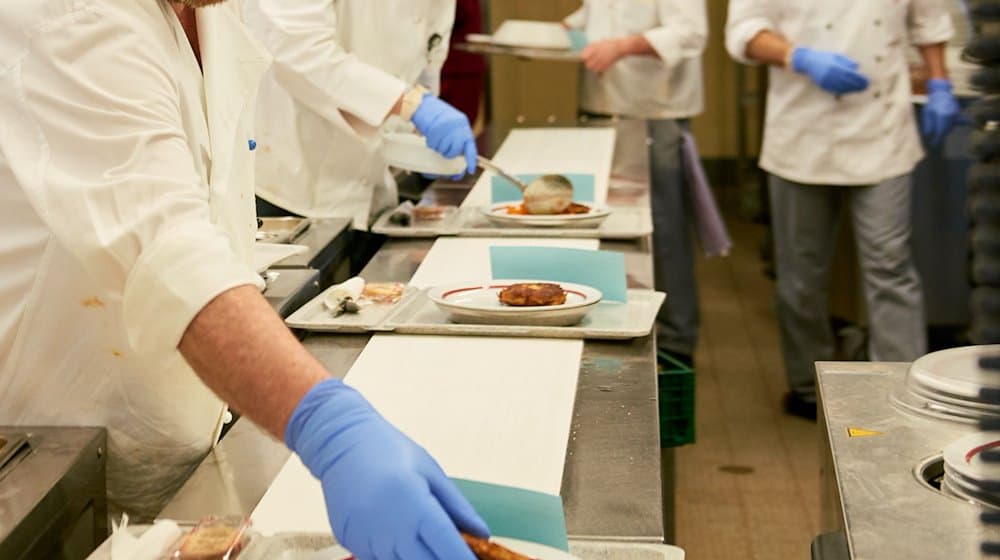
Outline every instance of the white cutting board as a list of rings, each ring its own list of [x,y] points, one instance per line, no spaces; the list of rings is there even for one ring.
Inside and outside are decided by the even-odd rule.
[[[361,391],[387,419],[428,450],[450,476],[559,495],[577,385],[582,349],[582,341],[536,339],[375,335],[348,374],[346,381]],[[265,532],[329,530],[320,486],[294,456],[275,480],[253,514],[255,527]]]
[[[489,247],[494,246],[540,246],[598,250],[600,241],[595,239],[543,238],[477,238],[443,237],[437,239],[431,249],[410,281],[410,285],[421,288],[425,288],[462,282],[487,282],[492,280]]]
[[[536,129],[516,129],[512,131],[492,160],[510,173],[519,174],[571,173],[590,174],[595,176],[595,203],[602,205],[606,203],[617,132],[613,128],[540,128]],[[463,203],[462,207],[481,207],[492,203],[491,193],[492,173],[484,172]]]

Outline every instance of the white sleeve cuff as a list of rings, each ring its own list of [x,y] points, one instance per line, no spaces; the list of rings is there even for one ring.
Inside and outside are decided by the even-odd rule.
[[[949,14],[945,13],[939,16],[930,18],[915,18],[910,27],[910,32],[911,40],[914,45],[930,45],[949,42],[953,37],[955,33],[953,23]]]
[[[336,96],[342,110],[350,113],[371,126],[377,127],[382,124],[395,104],[411,85],[381,70],[357,60],[345,70],[343,84],[345,94]]]
[[[262,278],[251,267],[238,260],[222,230],[207,224],[188,227],[182,231],[174,230],[158,237],[156,241],[142,252],[126,282],[123,297],[123,318],[131,345],[139,354],[154,353],[176,349],[189,324],[200,311],[218,295],[233,288],[251,284],[261,290],[265,287]]]
[[[734,24],[728,27],[726,33],[726,46],[729,53],[736,61],[746,64],[756,65],[760,62],[749,58],[747,55],[747,46],[760,32],[773,29],[774,27],[771,21],[764,17],[753,17]]]
[[[644,32],[643,36],[651,45],[666,66],[671,68],[676,66],[684,59],[686,54],[690,51],[690,45],[684,45],[681,37],[678,35],[677,30],[670,27],[658,27]]]

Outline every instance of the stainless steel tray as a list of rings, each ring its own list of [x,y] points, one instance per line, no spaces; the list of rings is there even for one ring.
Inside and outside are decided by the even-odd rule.
[[[274,217],[272,218],[259,218],[262,224],[258,229],[256,235],[256,240],[267,243],[275,243],[279,244],[290,243],[300,236],[310,226],[310,222],[307,218],[293,217]]]
[[[378,309],[365,317],[364,309],[359,315],[335,317],[322,305],[322,294],[285,320],[288,327],[319,332],[349,333],[370,332],[393,332],[401,334],[487,336],[606,340],[624,340],[646,336],[652,331],[658,310],[666,298],[664,293],[637,289],[628,290],[627,303],[601,302],[578,325],[566,327],[510,325],[455,324],[427,295],[428,290],[408,288],[402,300],[388,309]]]
[[[409,226],[394,225],[390,220],[391,212],[384,212],[371,228],[373,232],[391,237],[408,238],[434,238],[443,236],[492,237],[538,237],[608,239],[634,239],[644,237],[652,233],[653,227],[651,213],[648,208],[634,207],[611,207],[612,212],[600,226],[572,228],[564,227],[507,227],[499,226],[489,220],[478,207],[465,207],[441,220],[417,222]]]
[[[314,331],[350,334],[360,334],[370,332],[383,332],[393,330],[387,326],[388,318],[421,294],[420,290],[412,287],[407,287],[400,301],[393,304],[370,304],[363,306],[360,312],[356,314],[343,314],[337,317],[324,305],[324,298],[332,287],[323,292],[296,311],[286,319],[286,324],[291,328]]]

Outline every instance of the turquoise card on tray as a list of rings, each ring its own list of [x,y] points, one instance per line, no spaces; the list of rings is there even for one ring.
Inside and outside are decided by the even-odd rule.
[[[567,533],[562,500],[557,496],[527,490],[460,479],[452,479],[455,484],[489,526],[493,535],[518,539],[568,551]]]
[[[568,33],[571,44],[571,50],[574,52],[580,52],[590,43],[585,32],[580,30],[569,30]]]
[[[576,283],[596,288],[602,292],[604,300],[622,302],[627,302],[627,286],[624,254],[617,252],[554,247],[507,246],[491,246],[490,250],[491,270],[493,279],[525,279]]]
[[[578,202],[595,202],[595,178],[593,174],[563,174],[573,185],[574,194],[573,199]],[[521,191],[509,181],[499,176],[493,176],[491,183],[491,199],[494,204],[508,202],[517,202],[523,199]],[[540,174],[516,174],[517,178],[529,183],[540,176]]]

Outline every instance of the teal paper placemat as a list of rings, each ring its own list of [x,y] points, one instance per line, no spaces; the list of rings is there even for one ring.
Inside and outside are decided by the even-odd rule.
[[[492,277],[496,279],[526,279],[577,283],[601,290],[604,300],[622,302],[627,302],[627,286],[624,254],[616,252],[553,247],[503,246],[492,246],[490,252]]]
[[[589,41],[584,31],[578,30],[569,30],[568,33],[571,44],[571,50],[574,52],[580,52],[588,45]]]
[[[490,528],[493,535],[518,539],[536,543],[568,551],[567,533],[562,500],[557,496],[527,490],[460,479],[451,479],[474,507]]]
[[[595,202],[595,177],[591,174],[563,174],[573,185],[574,192],[573,199],[578,202]],[[515,185],[500,176],[493,176],[491,183],[491,196],[493,204],[508,202],[516,202],[521,201],[523,197],[521,192]],[[540,174],[516,174],[517,178],[529,183],[540,176]]]

